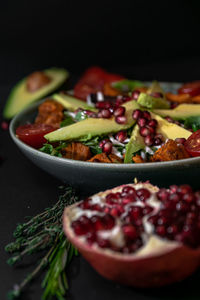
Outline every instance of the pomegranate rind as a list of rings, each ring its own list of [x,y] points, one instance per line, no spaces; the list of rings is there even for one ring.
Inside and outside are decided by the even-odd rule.
[[[193,249],[176,242],[166,241],[166,247],[159,247],[158,249],[151,247],[141,255],[142,251],[141,247],[136,253],[130,254],[123,254],[107,249],[102,249],[96,246],[90,245],[76,236],[71,228],[71,210],[80,203],[77,203],[65,208],[63,215],[63,229],[65,234],[69,240],[78,250],[82,255],[93,267],[99,274],[106,278],[126,285],[144,288],[157,287],[174,283],[183,280],[194,272],[198,267],[200,263],[200,249]],[[98,193],[96,196],[104,197],[111,192],[120,192],[124,185],[122,185],[113,189]],[[144,187],[153,189],[155,191],[159,189],[147,183],[142,185]],[[154,237],[155,239],[160,241],[161,239]],[[130,186],[134,186],[133,184],[129,184]]]

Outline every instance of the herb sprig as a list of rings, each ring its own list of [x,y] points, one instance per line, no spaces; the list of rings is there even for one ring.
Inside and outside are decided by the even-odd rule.
[[[70,187],[61,187],[62,191],[62,194],[56,204],[50,208],[45,209],[45,211],[38,215],[29,219],[28,221],[22,224],[18,224],[16,229],[14,232],[15,241],[9,244],[5,248],[6,251],[14,255],[8,259],[8,264],[13,265],[24,258],[27,255],[45,250],[45,253],[36,267],[20,284],[15,284],[12,291],[8,292],[8,299],[14,299],[19,297],[24,289],[44,268],[48,268],[42,284],[44,291],[42,298],[44,300],[48,300],[55,296],[60,300],[64,300],[64,297],[68,289],[68,284],[65,272],[66,267],[72,259],[73,255],[77,255],[77,251],[66,238],[63,233],[62,226],[62,216],[65,206],[73,204],[78,200],[74,190]]]

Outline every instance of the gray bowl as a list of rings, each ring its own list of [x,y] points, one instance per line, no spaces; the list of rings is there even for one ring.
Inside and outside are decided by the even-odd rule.
[[[139,180],[149,180],[154,184],[162,186],[167,186],[170,184],[189,183],[196,187],[199,185],[200,165],[200,157],[168,162],[145,163],[139,164],[116,164],[94,163],[71,160],[52,156],[39,151],[25,144],[16,137],[15,132],[17,127],[28,122],[33,122],[33,120],[36,115],[38,105],[43,101],[40,101],[31,105],[13,118],[10,124],[10,134],[14,142],[19,148],[35,165],[64,182],[81,189],[81,192],[92,193],[121,184],[131,182],[132,182],[136,176]]]

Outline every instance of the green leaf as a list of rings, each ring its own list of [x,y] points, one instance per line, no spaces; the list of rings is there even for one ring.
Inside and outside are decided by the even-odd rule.
[[[132,80],[125,79],[121,80],[117,82],[112,83],[112,86],[117,89],[121,91],[122,92],[131,92],[138,87],[140,87],[144,86],[144,83],[140,81],[136,80]]]
[[[81,111],[77,113],[75,117],[75,120],[78,122],[84,120],[88,118],[88,116],[85,111]]]
[[[200,116],[194,116],[190,117],[186,119],[185,118],[184,126],[187,128],[192,128],[194,132],[195,131],[196,131],[200,129]]]
[[[75,122],[72,117],[68,115],[65,119],[61,122],[60,127],[63,127],[68,126],[75,123]]]
[[[44,146],[43,147],[39,149],[39,151],[49,154],[51,154],[52,153],[54,148],[53,147],[51,144],[44,144]]]

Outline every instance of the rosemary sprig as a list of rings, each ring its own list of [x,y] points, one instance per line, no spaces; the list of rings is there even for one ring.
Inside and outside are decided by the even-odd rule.
[[[8,299],[14,299],[20,296],[25,287],[45,268],[48,268],[42,284],[44,291],[42,298],[44,300],[48,300],[55,296],[59,300],[63,300],[68,288],[68,284],[65,272],[65,269],[71,260],[74,254],[78,255],[76,250],[65,237],[62,230],[62,216],[65,206],[72,204],[77,200],[74,190],[70,187],[61,187],[62,191],[62,195],[60,196],[58,201],[53,207],[45,209],[45,211],[38,215],[29,219],[28,221],[22,224],[18,224],[16,229],[14,232],[15,241],[9,244],[5,248],[6,251],[14,255],[7,261],[9,265],[13,265],[17,262],[23,259],[23,257],[42,250],[46,250],[45,254],[32,272],[26,276],[26,278],[19,284],[15,284],[12,290],[8,294]]]

